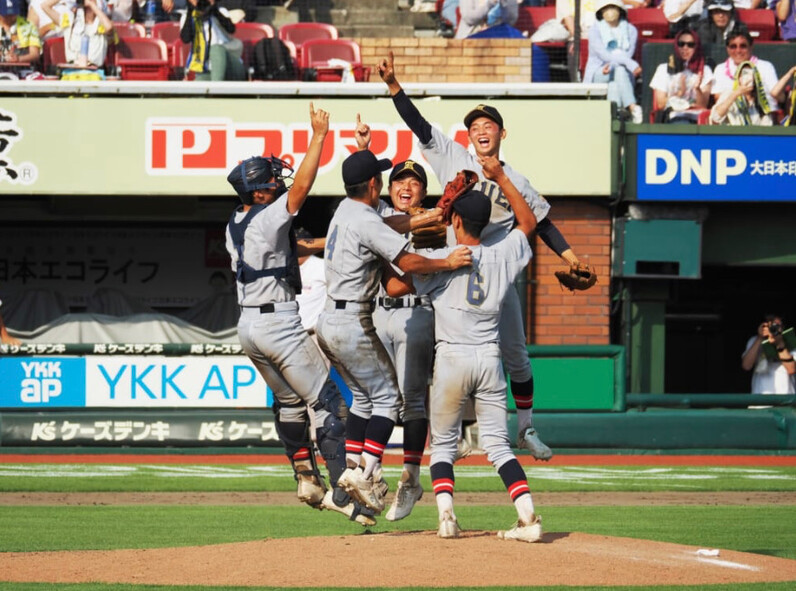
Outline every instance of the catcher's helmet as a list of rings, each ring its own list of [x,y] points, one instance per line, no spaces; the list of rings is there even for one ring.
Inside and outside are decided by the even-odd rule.
[[[237,193],[243,203],[250,206],[253,202],[253,191],[260,189],[275,188],[278,195],[288,189],[284,180],[293,174],[293,169],[284,161],[272,155],[269,159],[261,156],[252,157],[243,161],[230,172],[227,179]],[[289,170],[288,174],[283,174],[285,169]]]

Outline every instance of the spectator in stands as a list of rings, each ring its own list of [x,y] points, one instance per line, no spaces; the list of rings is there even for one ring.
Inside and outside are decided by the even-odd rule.
[[[84,0],[83,6],[76,4],[67,12],[60,14],[54,8],[61,0],[43,0],[42,9],[56,25],[56,30],[63,33],[65,55],[68,63],[81,67],[91,66],[102,67],[106,57],[108,46],[108,35],[113,29],[113,24],[103,10],[102,0]],[[83,43],[88,43],[85,54],[82,53]]]
[[[783,336],[783,321],[781,316],[769,313],[758,327],[757,334],[749,339],[746,347],[742,356],[742,368],[747,371],[753,370],[751,392],[755,394],[796,394],[795,382],[796,366],[794,362],[794,354],[796,350],[788,350],[785,344]],[[766,355],[763,348],[766,343],[772,344],[776,352],[776,360],[769,359]]]
[[[182,16],[180,38],[185,43],[190,43],[192,47],[187,62],[186,69],[196,74],[196,79],[205,81],[246,80],[246,73],[242,60],[243,43],[234,37],[235,25],[229,18],[227,10],[217,5],[215,0],[188,0],[191,10]]]
[[[775,96],[784,95],[784,117],[781,123],[784,126],[796,126],[796,66],[793,66],[786,74],[782,76],[771,93]]]
[[[22,78],[33,72],[41,54],[42,44],[38,34],[38,28],[21,15],[20,0],[0,0],[0,62],[7,62],[19,65],[23,67],[6,70],[7,77],[17,77]]]
[[[568,39],[574,38],[575,30],[575,15],[574,0],[556,0],[556,18],[564,27],[568,33]],[[581,38],[587,38],[590,29],[595,22],[596,6],[600,3],[596,0],[581,0],[580,15]]]
[[[436,34],[441,37],[450,38],[454,36],[457,28],[458,20],[457,10],[459,6],[459,0],[444,0],[442,3],[439,14],[439,28]]]
[[[783,96],[772,96],[771,91],[777,83],[778,79],[774,66],[769,62],[756,57],[752,55],[753,39],[749,32],[746,28],[737,28],[728,35],[725,43],[728,56],[727,60],[717,65],[714,71],[714,83],[712,91],[715,100],[718,101],[721,96],[734,88],[737,67],[744,62],[750,62],[754,65],[760,76],[768,105],[776,105],[777,101],[783,100]]]
[[[734,0],[735,7],[743,9],[756,9],[761,7],[761,4],[763,9],[767,9],[767,2],[764,0]]]
[[[8,332],[1,313],[0,314],[0,343],[6,345],[12,346],[16,346],[21,344],[19,340],[9,334]],[[0,307],[2,307],[2,300],[0,300]]]
[[[695,29],[698,21],[702,15],[704,5],[702,0],[663,0],[662,4],[664,14],[670,25],[670,34],[674,35],[681,30],[688,28]]]
[[[783,41],[796,42],[796,0],[777,0],[775,7],[776,17],[778,21],[780,29],[780,36]]]
[[[641,74],[641,66],[632,58],[635,52],[638,35],[637,28],[627,21],[627,14],[621,0],[601,0],[597,7],[595,25],[591,27],[588,37],[589,43],[589,55],[584,76],[584,82],[608,83],[608,99],[621,108],[627,108],[634,123],[642,123],[642,110],[635,97],[635,78]]]
[[[460,12],[460,21],[454,38],[462,39],[489,27],[502,24],[513,25],[518,17],[518,0],[460,0],[459,6]]]
[[[737,67],[733,88],[723,93],[712,108],[710,116],[710,122],[716,125],[755,126],[773,126],[773,119],[771,114],[776,108],[767,98],[759,72],[752,62],[744,62]]]
[[[708,14],[706,18],[701,18],[698,23],[696,31],[705,49],[705,53],[709,53],[711,46],[715,45],[720,46],[725,44],[727,36],[734,30],[740,27],[745,27],[738,20],[737,14],[732,0],[709,0],[707,7]]]
[[[50,18],[42,8],[43,0],[29,0],[27,16],[28,21],[37,27],[40,39],[43,41],[48,38],[60,36],[63,33],[58,31],[56,25],[61,22],[60,16],[55,22]],[[60,15],[69,10],[69,7],[63,2],[56,5],[55,9]]]
[[[710,92],[713,81],[713,70],[706,64],[698,35],[689,28],[677,34],[674,41],[674,50],[667,62],[659,65],[650,83],[653,93],[654,112],[656,111],[656,122],[671,123],[696,123],[699,111],[706,108],[711,97]]]

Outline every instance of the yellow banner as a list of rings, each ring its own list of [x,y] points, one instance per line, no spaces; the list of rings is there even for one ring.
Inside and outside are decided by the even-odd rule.
[[[308,98],[72,98],[27,96],[4,97],[0,109],[0,194],[63,195],[166,195],[215,196],[232,194],[225,175],[237,162],[252,155],[276,155],[298,166],[303,158],[311,133]],[[611,131],[610,104],[604,100],[551,100],[503,99],[490,101],[502,114],[507,132],[501,157],[525,175],[538,190],[548,196],[608,196],[611,188]],[[312,194],[318,196],[343,196],[340,165],[356,146],[353,134],[357,112],[373,131],[372,151],[395,162],[410,158],[424,162],[415,138],[400,118],[389,98],[317,98],[314,106],[330,111],[331,129],[324,148],[319,172]],[[462,118],[478,101],[471,99],[433,97],[414,101],[425,119],[465,146],[468,142]],[[430,175],[429,195],[440,194],[439,183]]]

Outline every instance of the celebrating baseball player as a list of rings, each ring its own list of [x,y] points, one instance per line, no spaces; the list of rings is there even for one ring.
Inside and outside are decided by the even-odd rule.
[[[381,458],[397,418],[399,389],[393,363],[375,331],[372,316],[382,274],[383,261],[391,262],[402,272],[432,273],[470,265],[470,251],[465,247],[451,251],[445,259],[429,259],[407,251],[408,240],[385,223],[377,212],[383,187],[382,172],[393,167],[389,159],[378,160],[371,151],[356,151],[343,162],[342,173],[347,198],[340,203],[329,225],[325,249],[327,302],[315,328],[319,344],[352,392],[353,402],[346,423],[346,459],[351,462],[337,483],[364,505],[379,514],[384,508],[385,487],[374,474],[380,467]]]
[[[395,76],[393,55],[391,51],[378,66],[380,75],[388,87],[397,111],[419,140],[422,154],[428,161],[443,186],[463,170],[481,171],[480,158],[492,157],[499,158],[501,143],[506,136],[503,120],[496,108],[480,104],[465,115],[464,123],[468,131],[474,154],[433,127],[423,117],[402,89]],[[500,341],[504,364],[511,380],[511,389],[517,411],[518,433],[517,447],[528,449],[537,460],[550,460],[553,451],[538,438],[532,423],[534,383],[525,341],[521,306],[516,289],[511,288],[505,300],[500,323]],[[504,164],[504,171],[530,207],[537,220],[536,230],[544,242],[572,267],[585,274],[594,274],[584,265],[580,265],[576,256],[560,232],[547,216],[550,205],[519,172]],[[484,244],[491,245],[507,235],[514,223],[515,216],[504,194],[493,181],[480,175],[478,189],[489,197],[492,204],[491,217],[480,238]]]
[[[473,397],[481,441],[489,459],[502,479],[516,508],[519,520],[511,529],[499,532],[497,537],[535,543],[541,538],[541,519],[536,514],[524,470],[513,453],[507,428],[506,382],[501,363],[499,324],[504,300],[513,289],[514,277],[529,264],[532,255],[529,239],[537,224],[535,216],[494,155],[479,158],[483,164],[482,175],[497,185],[515,213],[517,224],[514,230],[487,245],[479,238],[490,221],[492,204],[487,195],[479,190],[478,178],[473,171],[464,171],[448,184],[440,203],[453,228],[457,244],[468,246],[472,253],[472,267],[430,276],[414,276],[414,284],[417,294],[429,294],[434,309],[436,349],[430,405],[431,429],[431,477],[439,515],[438,537],[458,538],[460,530],[453,506],[454,463],[464,407],[468,398]],[[411,290],[411,278],[390,277],[387,282],[388,294],[396,296]],[[438,251],[444,257],[451,248]]]
[[[231,217],[226,229],[226,244],[237,279],[238,302],[241,310],[238,331],[242,347],[273,392],[277,431],[294,470],[299,500],[315,508],[338,511],[364,526],[374,525],[373,512],[362,507],[338,486],[338,479],[345,468],[344,435],[345,403],[333,382],[319,350],[302,326],[295,297],[301,289],[298,261],[300,253],[291,224],[306,199],[317,173],[322,146],[328,130],[329,114],[310,105],[312,138],[305,157],[298,169],[292,187],[288,190],[283,172],[286,164],[277,158],[253,157],[242,161],[226,177],[242,201]],[[315,438],[328,470],[332,488],[328,491],[315,463],[315,454],[309,431],[310,417],[308,408],[314,413]]]
[[[396,521],[407,517],[424,492],[420,483],[420,467],[428,431],[426,400],[433,356],[433,314],[428,297],[412,297],[390,298],[381,287],[373,315],[374,327],[396,370],[401,405],[399,413],[403,428],[404,467],[397,488],[395,498],[385,516],[388,521]],[[414,215],[414,224],[425,211],[420,205],[426,196],[427,176],[423,167],[414,161],[408,160],[395,165],[390,173],[388,189],[391,207],[381,199],[377,211],[387,222],[397,226],[398,218],[392,217]],[[429,217],[425,227],[414,229],[425,234],[406,234],[411,243],[408,248],[415,250],[430,246],[440,247],[445,245],[447,229],[439,216]],[[370,128],[358,115],[355,136],[360,150],[368,149],[371,138]]]

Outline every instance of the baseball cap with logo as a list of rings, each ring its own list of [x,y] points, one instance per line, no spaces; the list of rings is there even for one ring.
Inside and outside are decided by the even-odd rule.
[[[733,10],[734,5],[732,0],[710,0],[707,7],[707,11],[716,10],[720,10],[729,12]]]
[[[368,150],[354,152],[342,163],[342,171],[343,181],[346,186],[353,186],[367,181],[392,167],[392,162],[388,159],[377,159],[375,155]]]
[[[503,129],[503,119],[497,109],[489,105],[479,104],[465,116],[464,121],[465,126],[469,129],[474,120],[480,117],[486,117],[494,121]]]
[[[0,0],[0,15],[20,15],[20,0]]]
[[[471,190],[466,193],[454,201],[453,206],[453,210],[463,218],[474,223],[485,224],[489,222],[491,215],[492,205],[490,200],[483,192],[476,190]]]
[[[412,174],[420,180],[425,188],[427,185],[427,176],[423,166],[412,160],[407,160],[396,165],[393,169],[389,176],[389,182],[391,183],[395,178],[404,173]]]

